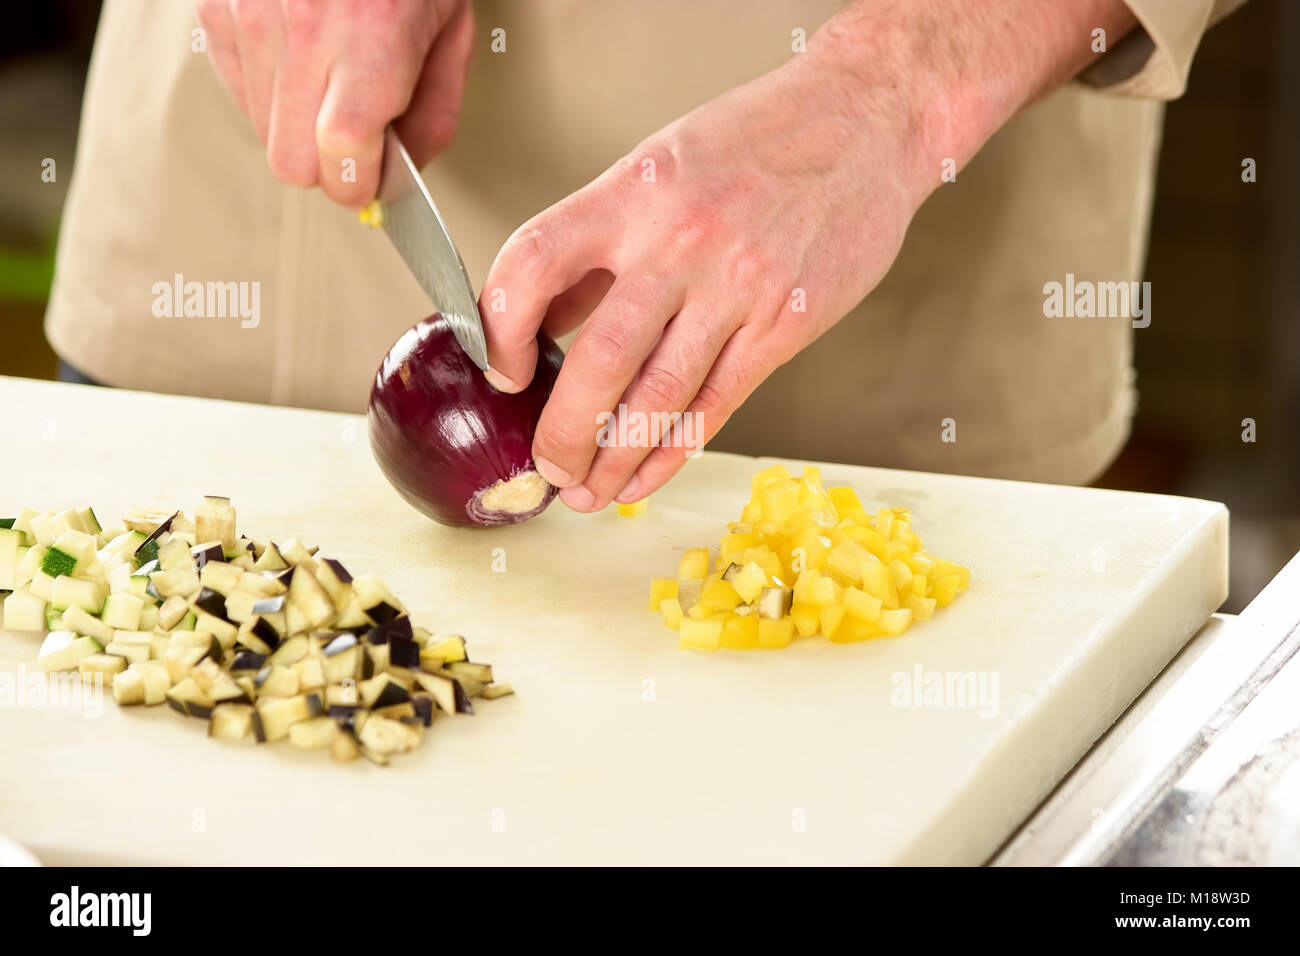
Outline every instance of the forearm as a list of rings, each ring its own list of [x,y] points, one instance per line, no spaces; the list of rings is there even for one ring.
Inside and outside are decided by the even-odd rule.
[[[807,53],[790,64],[793,69],[812,69],[838,88],[845,111],[884,117],[901,132],[914,169],[900,172],[919,203],[940,184],[941,163],[952,158],[959,169],[1020,109],[1069,80],[1103,53],[1094,52],[1094,30],[1104,30],[1106,48],[1115,45],[1137,22],[1121,0],[858,0],[833,17],[811,40]]]

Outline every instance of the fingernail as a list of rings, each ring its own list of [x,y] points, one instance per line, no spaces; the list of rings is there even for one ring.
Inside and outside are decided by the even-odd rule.
[[[590,511],[594,506],[595,500],[591,491],[581,485],[562,489],[560,493],[561,500],[572,509],[583,512]]]
[[[559,468],[548,460],[542,457],[534,457],[535,466],[541,475],[551,484],[557,487],[565,487],[573,482],[573,476],[567,472]]]
[[[630,503],[635,496],[639,487],[639,482],[637,476],[633,475],[632,477],[618,494],[615,499],[621,503]]]
[[[502,392],[513,393],[519,391],[519,386],[494,368],[489,368],[484,374],[486,379],[491,386]]]

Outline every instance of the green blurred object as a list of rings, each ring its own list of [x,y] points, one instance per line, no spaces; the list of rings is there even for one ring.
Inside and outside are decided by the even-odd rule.
[[[0,247],[0,299],[16,302],[43,303],[47,301],[53,278],[55,258],[55,244],[51,243],[45,252],[18,252]]]

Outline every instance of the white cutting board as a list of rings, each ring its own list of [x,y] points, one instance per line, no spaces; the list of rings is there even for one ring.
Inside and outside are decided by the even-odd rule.
[[[809,638],[784,651],[684,652],[645,604],[650,576],[671,575],[684,547],[716,544],[725,522],[737,519],[753,472],[771,461],[707,453],[653,498],[646,516],[576,515],[559,504],[523,527],[455,531],[432,524],[401,502],[372,463],[362,418],[0,378],[5,466],[0,476],[0,514],[24,505],[56,510],[91,503],[109,521],[137,502],[192,508],[204,492],[232,496],[242,529],[263,537],[299,536],[358,571],[371,570],[388,580],[421,624],[467,636],[472,658],[492,663],[518,694],[478,704],[478,715],[436,721],[418,750],[381,769],[364,761],[335,766],[324,753],[207,740],[204,724],[163,707],[119,709],[108,698],[97,716],[66,708],[0,707],[0,829],[50,862],[374,864],[613,863],[979,863],[989,856],[1224,599],[1227,586],[1227,511],[1206,501],[823,464],[825,483],[854,485],[868,506],[907,506],[928,550],[972,567],[971,590],[902,637],[844,646]],[[917,670],[997,675],[996,714],[969,708],[894,706],[895,676]],[[0,671],[34,661],[37,637],[0,632]],[[493,572],[494,549],[504,549],[506,572]]]

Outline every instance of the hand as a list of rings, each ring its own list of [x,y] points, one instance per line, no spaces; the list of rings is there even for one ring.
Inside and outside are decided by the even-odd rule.
[[[289,0],[197,0],[197,10],[213,65],[265,145],[271,170],[282,182],[305,187],[319,185],[333,200],[348,206],[362,206],[375,196],[382,157],[384,127],[391,121],[418,166],[448,146],[456,129],[465,79],[473,49],[473,18],[469,0],[393,0],[381,16],[366,0],[333,0],[317,3]]]
[[[528,222],[507,241],[485,283],[481,301],[494,385],[510,392],[525,386],[533,374],[538,327],[555,338],[586,322],[572,345],[536,433],[533,457],[569,507],[586,512],[649,495],[677,471],[691,452],[678,437],[651,448],[663,435],[666,412],[693,416],[680,434],[707,441],[765,377],[829,328],[872,289],[891,265],[921,194],[899,174],[911,166],[906,121],[890,95],[849,94],[842,83],[796,58],[790,64],[710,102],[652,136],[591,184]],[[637,447],[597,446],[600,417],[620,405],[649,425],[649,441]]]
[[[493,385],[511,392],[526,386],[534,371],[538,328],[556,337],[581,325],[538,426],[532,451],[538,468],[573,510],[595,511],[612,501],[633,502],[663,485],[693,452],[680,435],[707,442],[763,379],[840,319],[872,290],[891,266],[914,211],[939,184],[944,167],[960,167],[1023,105],[1071,77],[1091,59],[1090,32],[1100,25],[1117,41],[1135,22],[1123,0],[1001,0],[987,5],[958,0],[871,1],[848,4],[787,64],[706,104],[650,137],[597,180],[524,224],[505,244],[487,278],[481,298]],[[607,433],[634,441],[602,442],[602,426],[615,411],[628,423]],[[664,437],[666,416],[680,413],[694,426]],[[863,376],[886,356],[863,355]],[[868,414],[870,410],[826,408],[825,415]]]

